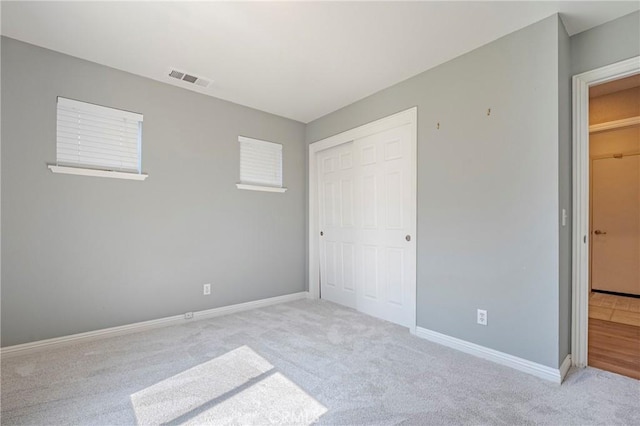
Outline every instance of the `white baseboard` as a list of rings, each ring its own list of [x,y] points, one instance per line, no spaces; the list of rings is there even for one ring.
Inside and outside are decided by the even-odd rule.
[[[193,313],[193,319],[185,319],[184,314],[147,321],[66,336],[0,348],[0,355],[5,357],[25,354],[75,343],[85,342],[143,331],[166,326],[180,324],[189,321],[211,318],[282,303],[308,298],[308,292],[301,292],[222,307],[199,311]]]
[[[433,342],[479,357],[541,378],[547,380],[560,384],[570,367],[571,363],[570,356],[567,356],[559,369],[553,368],[505,353],[443,334],[427,329],[420,327],[416,327],[416,336],[426,339]]]
[[[302,292],[296,293],[248,302],[227,306],[200,311],[194,312],[194,319],[206,319],[243,311],[254,309],[287,302],[308,298],[308,292]]]
[[[568,354],[560,366],[559,370],[560,374],[560,382],[562,382],[563,381],[572,365],[572,358],[571,354]]]

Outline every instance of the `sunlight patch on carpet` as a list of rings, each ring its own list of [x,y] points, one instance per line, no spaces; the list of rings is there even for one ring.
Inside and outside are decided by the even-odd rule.
[[[236,424],[311,424],[327,411],[325,407],[274,368],[270,363],[247,346],[243,346],[155,384],[131,395],[131,402],[134,409],[138,424],[166,424],[173,425],[214,423],[219,424],[231,423]]]

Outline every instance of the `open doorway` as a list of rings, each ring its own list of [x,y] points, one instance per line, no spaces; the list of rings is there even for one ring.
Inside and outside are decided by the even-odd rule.
[[[590,88],[606,83],[640,74],[640,55],[619,62],[573,76],[573,134],[572,159],[573,177],[572,190],[573,194],[572,213],[572,297],[571,354],[572,364],[578,367],[585,367],[589,364],[588,341],[590,281],[590,254],[592,227],[590,213],[590,172],[591,162],[589,145],[590,127],[589,118]],[[610,124],[603,122],[600,127],[601,131]]]
[[[589,87],[589,254],[588,365],[632,377],[640,380],[640,74],[630,76]]]

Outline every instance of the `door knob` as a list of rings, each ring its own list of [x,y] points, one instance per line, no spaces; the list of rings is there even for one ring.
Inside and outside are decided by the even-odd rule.
[[[407,234],[405,237],[406,241],[410,241],[411,240],[411,236]]]
[[[594,232],[595,235],[606,235],[607,233],[606,231],[596,230]]]

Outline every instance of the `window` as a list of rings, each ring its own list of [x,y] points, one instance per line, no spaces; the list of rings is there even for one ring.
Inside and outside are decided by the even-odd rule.
[[[236,186],[241,189],[276,192],[284,192],[287,188],[283,188],[282,167],[282,158],[283,150],[282,145],[275,143],[258,140],[240,136],[238,140],[240,144],[240,183]]]
[[[49,167],[53,172],[97,176],[103,176],[142,180],[148,176],[141,174],[141,139],[143,115],[64,98],[58,96],[57,107],[57,165]]]

